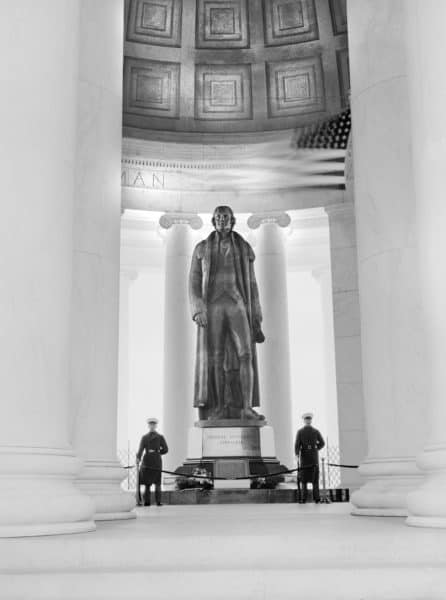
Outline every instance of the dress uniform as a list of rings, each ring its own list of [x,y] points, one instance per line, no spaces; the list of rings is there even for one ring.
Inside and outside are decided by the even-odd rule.
[[[154,429],[159,420],[152,418],[147,421],[151,430],[142,437],[137,455],[137,460],[142,461],[139,472],[139,485],[145,485],[144,502],[144,506],[150,506],[150,495],[151,485],[155,484],[155,499],[158,506],[161,506],[161,478],[162,460],[161,456],[168,452],[168,447],[165,438]]]
[[[300,501],[306,503],[308,491],[307,489],[308,483],[312,483],[314,502],[320,503],[319,480],[319,461],[318,452],[326,445],[319,431],[312,427],[311,423],[313,415],[310,413],[304,413],[303,418],[305,423],[304,427],[298,430],[295,442],[295,454],[298,458],[300,470],[298,474],[299,479],[303,487],[303,494]]]

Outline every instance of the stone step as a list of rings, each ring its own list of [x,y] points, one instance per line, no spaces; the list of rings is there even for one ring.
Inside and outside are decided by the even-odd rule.
[[[174,569],[162,572],[145,571],[111,573],[98,570],[83,573],[23,574],[0,576],[0,598],[10,600],[209,600],[252,600],[260,598],[264,600],[319,600],[327,598],[334,600],[445,600],[446,570],[441,567],[430,567],[419,565],[408,567],[358,567],[353,564],[350,568],[319,568],[316,563],[314,568],[267,570],[255,569],[248,571],[222,569],[217,571],[202,569],[192,572],[178,571]]]
[[[444,600],[446,585],[446,530],[408,528],[400,518],[352,517],[349,504],[301,505],[291,504],[270,504],[149,507],[137,509],[138,519],[119,522],[100,522],[95,533],[24,539],[0,540],[0,598],[6,600],[138,600],[142,599],[165,600],[254,600],[317,600],[325,598],[336,600]]]

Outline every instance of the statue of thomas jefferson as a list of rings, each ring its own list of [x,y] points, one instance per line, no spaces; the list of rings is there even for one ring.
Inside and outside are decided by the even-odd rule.
[[[262,343],[265,339],[261,329],[262,316],[254,270],[255,255],[249,243],[233,229],[235,219],[232,209],[227,206],[220,206],[215,209],[212,220],[215,230],[195,247],[192,259],[189,286],[192,317],[198,326],[197,353],[196,357],[194,406],[199,408],[199,419],[218,420],[222,419],[265,420],[252,408],[259,406],[259,384],[255,343]]]

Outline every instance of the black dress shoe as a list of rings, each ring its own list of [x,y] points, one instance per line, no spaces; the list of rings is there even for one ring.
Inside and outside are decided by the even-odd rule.
[[[147,507],[151,506],[151,504],[149,503],[144,503],[144,506]]]
[[[157,506],[162,506],[164,505],[160,502],[157,502]]]

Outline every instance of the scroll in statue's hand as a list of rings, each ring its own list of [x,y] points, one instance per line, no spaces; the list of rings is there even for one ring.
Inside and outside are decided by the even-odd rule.
[[[201,312],[194,316],[194,318],[195,322],[201,327],[207,327],[207,316],[206,312]]]

